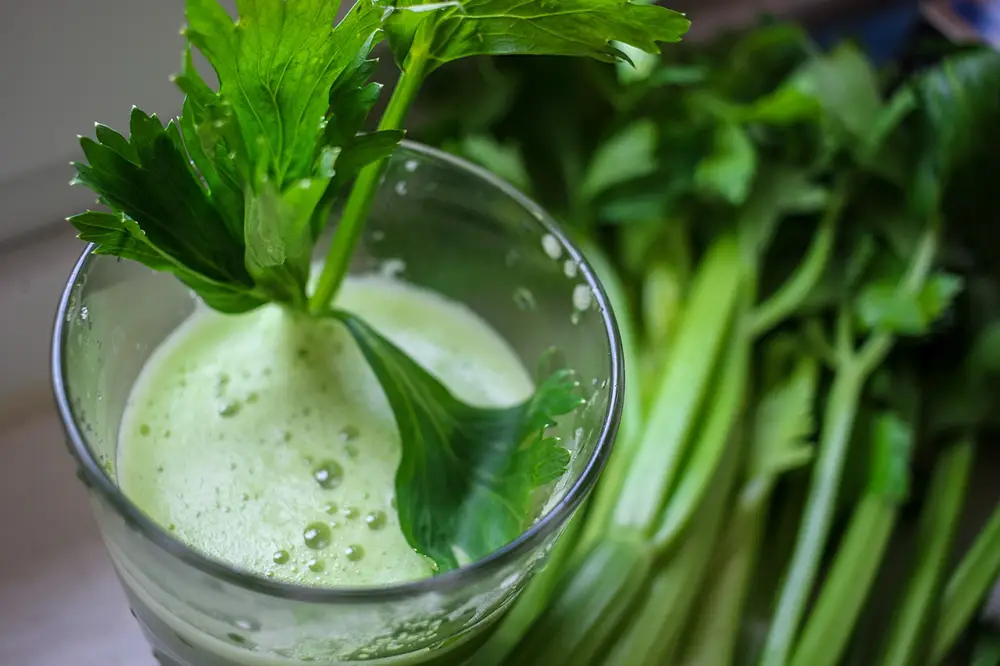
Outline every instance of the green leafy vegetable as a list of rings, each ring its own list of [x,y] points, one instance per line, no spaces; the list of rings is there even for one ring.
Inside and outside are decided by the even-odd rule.
[[[245,267],[243,239],[233,233],[189,170],[177,124],[171,121],[165,128],[157,118],[134,108],[131,118],[131,140],[127,141],[108,127],[98,126],[99,143],[84,137],[80,141],[89,163],[77,163],[76,181],[97,191],[102,202],[115,212],[88,212],[69,219],[79,231],[81,239],[97,243],[96,253],[119,256],[141,262],[157,270],[169,271],[201,295],[209,305],[226,312],[239,312],[251,309],[266,302],[264,295],[255,289],[254,281]]]
[[[611,42],[622,42],[651,53],[659,53],[658,42],[677,42],[691,25],[683,15],[658,6],[634,4],[628,0],[541,0],[537,3],[518,0],[451,0],[429,3],[418,0],[388,0],[383,25],[402,75],[379,125],[380,131],[399,129],[426,76],[441,64],[473,55],[544,55],[585,56],[610,62],[628,58]],[[362,170],[348,200],[316,290],[310,300],[311,310],[322,312],[342,282],[381,177],[381,165],[373,164]]]
[[[651,120],[639,120],[623,129],[603,143],[594,154],[588,167],[581,186],[581,194],[591,200],[604,191],[619,184],[653,173],[656,169],[655,152],[657,140],[657,128]]]
[[[571,453],[545,432],[556,423],[556,417],[570,413],[583,403],[572,371],[560,370],[543,380],[529,401],[507,409],[474,408],[458,400],[444,385],[411,360],[408,356],[357,317],[338,310],[332,314],[347,326],[384,388],[406,446],[396,479],[396,492],[401,526],[410,544],[446,571],[481,558],[516,539],[533,521],[539,509],[535,491],[563,476]]]
[[[943,445],[996,433],[995,326],[1000,310],[995,232],[997,219],[996,142],[1000,138],[999,53],[968,48],[920,71],[893,71],[886,77],[851,43],[824,52],[799,26],[771,23],[751,32],[671,49],[661,61],[628,76],[621,67],[492,62],[518,92],[487,130],[521,147],[534,194],[581,237],[608,256],[602,275],[615,270],[616,311],[635,330],[629,375],[639,374],[638,399],[629,398],[639,430],[617,448],[600,482],[579,542],[545,611],[532,606],[533,629],[511,628],[506,665],[537,666],[567,658],[582,665],[882,664],[878,650],[889,636],[898,663],[916,663],[932,645],[935,664],[960,640],[997,574],[997,511],[939,596],[956,503],[928,501],[918,473]],[[898,534],[913,532],[909,501],[928,506],[914,582],[900,581]],[[654,561],[636,568],[644,580],[596,574],[587,566],[613,549],[625,562]],[[969,479],[956,473],[930,491],[932,497],[959,498]],[[733,491],[719,472],[728,464],[723,452],[738,459]],[[439,85],[469,90],[470,81],[458,72]],[[594,626],[594,616],[614,621],[613,629]],[[551,82],[572,81],[572,96]],[[461,137],[446,137],[460,151]]]
[[[755,148],[744,130],[738,125],[731,123],[720,124],[716,133],[714,151],[699,164],[695,174],[695,181],[699,187],[709,194],[716,195],[733,205],[742,204],[748,198],[756,167],[756,155]]]
[[[240,22],[234,22],[216,0],[188,0],[185,61],[175,83],[186,93],[182,117],[164,128],[156,118],[134,110],[129,141],[103,125],[97,127],[97,141],[81,139],[88,164],[78,164],[78,182],[93,188],[114,212],[110,217],[89,214],[71,219],[87,239],[98,243],[97,251],[138,260],[157,270],[171,270],[210,305],[226,312],[243,312],[273,300],[303,307],[313,244],[321,223],[316,212],[349,177],[367,163],[391,153],[402,134],[355,136],[378,91],[366,81],[371,69],[367,57],[380,32],[381,12],[362,2],[334,28],[337,4],[322,0],[294,2],[239,2]],[[207,56],[219,79],[218,92],[208,86],[194,67],[191,45]]]
[[[660,7],[635,3],[627,0],[541,0],[532,3],[521,0],[449,0],[433,3],[416,0],[391,0],[392,12],[385,23],[390,43],[398,63],[403,67],[410,57],[430,60],[432,69],[447,62],[469,56],[516,54],[586,56],[609,62],[628,59],[623,52],[611,44],[615,40],[649,53],[659,53],[657,42],[677,42],[691,24],[682,15]]]

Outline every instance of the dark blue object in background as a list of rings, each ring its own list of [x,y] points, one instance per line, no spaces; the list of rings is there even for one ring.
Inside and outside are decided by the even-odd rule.
[[[904,46],[913,29],[922,19],[917,1],[900,2],[897,6],[873,12],[863,13],[850,18],[834,21],[813,31],[815,39],[824,47],[830,47],[846,39],[858,42],[876,63],[881,64],[895,57]]]

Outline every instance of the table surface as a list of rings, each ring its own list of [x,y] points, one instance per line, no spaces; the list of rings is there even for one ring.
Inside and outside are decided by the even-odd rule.
[[[155,662],[129,611],[95,525],[83,486],[75,481],[73,462],[63,443],[61,427],[53,409],[42,407],[39,411],[0,430],[0,449],[4,458],[0,470],[0,665],[12,666],[154,666]]]

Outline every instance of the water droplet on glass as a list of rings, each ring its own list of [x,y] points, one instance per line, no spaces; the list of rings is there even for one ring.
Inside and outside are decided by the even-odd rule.
[[[575,260],[571,259],[567,259],[564,264],[564,273],[566,277],[571,279],[576,277],[578,274],[578,265]]]
[[[356,518],[359,514],[359,510],[355,507],[351,507],[347,506],[349,507],[344,507],[341,511],[341,515],[347,519],[351,519]]]
[[[407,193],[407,183],[404,181],[399,181],[395,184],[394,189],[398,196],[405,196]]]
[[[292,438],[292,433],[289,431],[284,431],[282,435],[282,440],[285,442],[290,442]]]
[[[349,425],[340,430],[339,436],[342,441],[349,442],[355,440],[360,434],[358,429],[355,426]]]
[[[247,395],[246,402],[248,404],[253,404],[258,402],[259,398],[259,394],[256,392],[252,392]]]
[[[385,237],[384,231],[380,230],[376,230],[371,233],[371,238],[373,242],[382,242]]]
[[[324,565],[322,561],[314,558],[307,561],[307,567],[313,572],[319,573],[323,571]]]
[[[234,622],[235,626],[245,631],[258,631],[260,627],[259,623],[253,620],[239,619]]]
[[[315,522],[308,525],[303,534],[305,544],[310,548],[316,550],[325,548],[329,545],[331,538],[331,530],[325,523]]]
[[[371,530],[378,530],[385,526],[387,519],[387,515],[382,510],[377,510],[368,513],[365,517],[365,523]]]
[[[558,239],[554,236],[550,234],[545,234],[542,238],[542,247],[546,254],[553,260],[557,260],[561,257],[563,248]]]
[[[251,499],[249,494],[244,492],[245,493],[241,493],[240,497],[241,501],[246,502],[250,501],[250,499]]]
[[[353,459],[358,457],[359,453],[359,449],[352,444],[347,444],[345,447],[345,451],[349,457]]]
[[[344,550],[344,554],[347,559],[351,561],[360,561],[364,556],[364,549],[359,545],[350,545]]]
[[[513,299],[518,308],[523,311],[533,311],[537,309],[537,302],[532,292],[524,287],[517,287],[513,294]]]
[[[334,461],[323,461],[313,472],[313,478],[325,489],[332,489],[338,487],[343,480],[344,471],[341,465]]]
[[[582,317],[580,312],[576,311],[571,314],[570,318],[571,324],[576,325],[580,324]]]
[[[411,173],[416,171],[419,165],[417,160],[412,159],[408,160],[404,163],[404,168],[406,171]]]
[[[84,305],[79,308],[79,316],[82,321],[86,322],[89,318],[89,311],[88,306]]]
[[[406,264],[403,260],[396,258],[391,258],[383,261],[379,268],[379,274],[386,279],[396,279],[406,270]]]
[[[141,424],[139,428],[139,433],[143,436],[148,436],[151,432],[151,427],[147,424]]]
[[[592,293],[589,287],[584,284],[579,284],[574,287],[572,298],[574,308],[579,311],[583,311],[589,309],[592,303]]]
[[[237,415],[242,410],[242,403],[236,399],[231,401],[228,401],[221,404],[218,409],[218,414],[224,418],[230,418]]]
[[[328,514],[332,515],[336,514],[338,510],[338,506],[334,503],[328,503],[323,506],[323,511]]]

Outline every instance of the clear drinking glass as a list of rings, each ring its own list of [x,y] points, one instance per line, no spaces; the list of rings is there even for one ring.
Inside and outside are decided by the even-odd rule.
[[[622,357],[615,322],[602,289],[578,251],[544,212],[507,184],[471,164],[423,146],[406,143],[392,157],[351,272],[393,271],[401,279],[433,290],[472,308],[508,340],[530,370],[553,347],[563,363],[578,372],[588,397],[587,404],[556,427],[574,458],[542,515],[520,538],[484,559],[433,578],[389,586],[327,589],[290,585],[251,575],[197,553],[146,517],[119,489],[115,477],[118,427],[132,386],[149,355],[195,308],[193,297],[176,279],[133,263],[85,251],[72,273],[60,305],[54,333],[53,373],[56,401],[104,540],[136,617],[161,663],[171,666],[291,666],[301,664],[461,662],[509,606],[547,554],[575,510],[593,486],[609,454],[618,425],[623,385]]]

